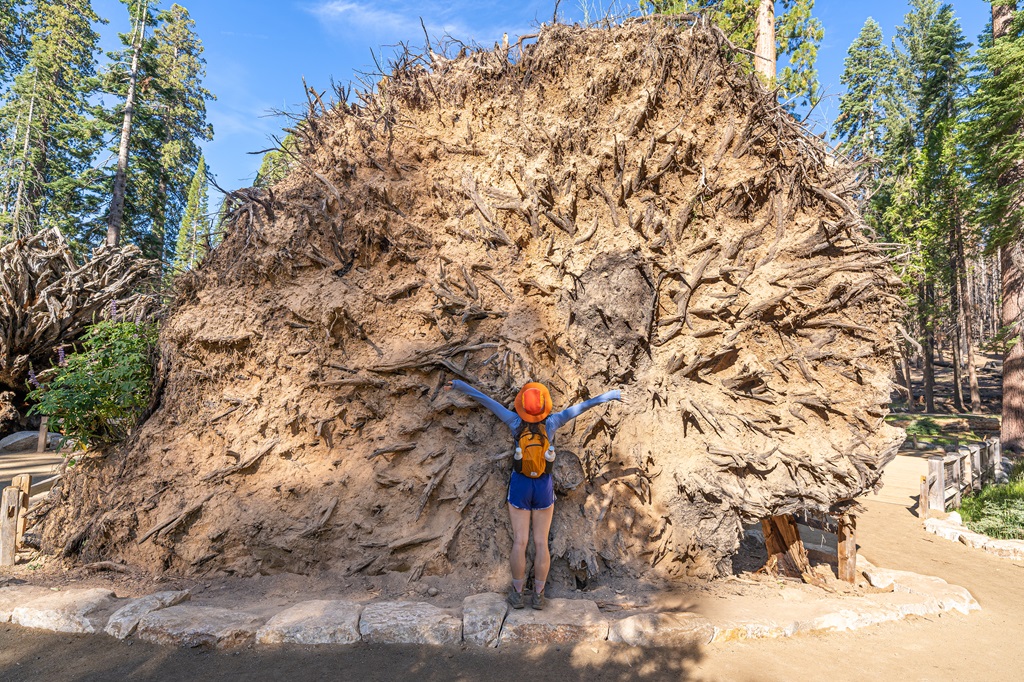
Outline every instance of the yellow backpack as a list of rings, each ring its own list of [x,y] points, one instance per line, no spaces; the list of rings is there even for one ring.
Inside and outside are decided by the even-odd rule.
[[[536,478],[550,471],[554,458],[554,452],[543,423],[524,423],[517,436],[513,465],[514,470],[530,478]]]

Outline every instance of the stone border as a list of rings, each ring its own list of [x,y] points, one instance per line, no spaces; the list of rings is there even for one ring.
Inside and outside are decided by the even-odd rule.
[[[299,644],[304,645],[335,645],[362,642],[443,645],[462,644],[492,647],[507,645],[596,642],[606,640],[644,647],[698,646],[714,642],[852,630],[913,615],[931,615],[954,610],[965,614],[981,608],[967,590],[937,578],[901,571],[879,569],[860,557],[857,565],[871,585],[893,591],[828,601],[814,601],[811,609],[769,620],[740,618],[715,622],[693,612],[628,612],[615,617],[601,612],[593,600],[550,598],[544,611],[509,609],[503,595],[492,593],[472,595],[464,600],[462,609],[445,609],[421,602],[376,602],[364,604],[341,600],[311,600],[291,605],[270,617],[260,616],[244,611],[191,604],[189,592],[162,592],[135,599],[118,599],[108,590],[95,588],[59,590],[27,585],[0,588],[0,622],[60,632],[103,633],[122,639],[129,637],[168,645],[228,649],[249,645]]]
[[[961,543],[969,547],[982,550],[999,557],[1014,560],[1024,560],[1024,540],[1013,540],[995,539],[972,531],[964,526],[959,513],[953,511],[945,519],[939,518],[929,518],[925,520],[924,526],[926,531],[948,540]]]

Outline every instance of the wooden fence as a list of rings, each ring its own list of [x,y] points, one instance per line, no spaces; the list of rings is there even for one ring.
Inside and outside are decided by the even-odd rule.
[[[963,495],[968,492],[978,491],[986,484],[996,482],[1005,482],[1001,464],[1001,448],[998,438],[992,438],[982,442],[956,446],[954,451],[930,457],[928,461],[928,475],[921,478],[921,490],[919,506],[920,516],[924,517],[930,509],[939,511],[956,510],[961,504]]]

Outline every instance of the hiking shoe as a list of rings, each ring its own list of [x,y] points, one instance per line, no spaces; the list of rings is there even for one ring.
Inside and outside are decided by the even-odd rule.
[[[542,610],[545,606],[546,602],[546,598],[543,592],[538,593],[534,592],[531,599],[531,605],[533,609],[538,610]]]
[[[506,600],[514,609],[520,609],[524,608],[524,598],[522,592],[517,592],[514,587],[511,588]]]

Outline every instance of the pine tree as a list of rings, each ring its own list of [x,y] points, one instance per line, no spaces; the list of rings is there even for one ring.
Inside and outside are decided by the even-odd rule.
[[[774,80],[782,89],[785,96],[806,103],[815,99],[818,89],[817,72],[815,66],[818,48],[825,34],[821,22],[812,15],[815,0],[781,0],[782,13],[775,12],[775,3],[768,2],[774,15],[776,54],[785,64]],[[670,14],[705,11],[725,32],[736,46],[754,52],[757,46],[757,30],[759,9],[762,17],[768,14],[767,0],[641,0],[641,7],[655,12]]]
[[[95,58],[98,36],[91,24],[99,21],[88,0],[65,0],[60,2],[37,2],[27,27],[31,41],[24,64],[0,110],[0,128],[7,138],[2,148],[6,157],[0,167],[3,205],[0,209],[0,234],[15,236],[30,233],[42,227],[57,227],[68,233],[95,216],[99,176],[91,164],[103,130],[89,114],[91,96],[95,89]]]
[[[1024,234],[1024,112],[1020,103],[1024,100],[1024,14],[1013,0],[999,0],[992,3],[992,42],[981,49],[979,57],[986,73],[971,101],[971,118],[966,127],[966,137],[971,148],[979,191],[979,213],[990,238],[991,248],[999,250],[1002,274],[1002,329],[1009,347],[1003,361],[1001,441],[1005,448],[1019,451],[1024,450],[1024,343],[1022,339],[1021,319],[1024,309],[1021,299],[1024,290],[1024,249],[1021,245]]]
[[[872,159],[877,162],[881,158],[885,133],[885,121],[892,108],[891,101],[894,95],[894,67],[892,54],[883,42],[882,29],[874,19],[868,18],[858,36],[850,46],[840,81],[847,91],[840,98],[838,117],[835,122],[837,136],[843,141],[842,149],[856,159]]]
[[[0,0],[0,84],[6,83],[11,75],[19,70],[23,65],[28,42],[26,31],[28,24],[27,8],[22,0]]]
[[[205,161],[201,155],[199,163],[189,187],[186,208],[178,231],[172,272],[177,273],[195,268],[212,246],[208,214],[207,179]]]
[[[194,31],[194,24],[184,7],[176,4],[145,21],[153,29],[140,47],[136,79],[138,84],[125,179],[123,237],[139,246],[146,256],[165,262],[173,258],[174,242],[168,240],[168,226],[180,222],[190,182],[196,170],[200,155],[198,141],[212,139],[212,129],[206,122],[206,101],[213,97],[202,85],[205,69],[201,43]],[[132,73],[126,66],[135,58],[135,35],[121,36],[126,49],[111,55],[112,65],[106,76],[107,89],[120,99],[125,100]],[[106,114],[112,125],[123,120],[122,112],[116,109]],[[111,182],[117,179],[117,168],[109,170]],[[148,7],[156,12],[156,3],[149,2]]]

